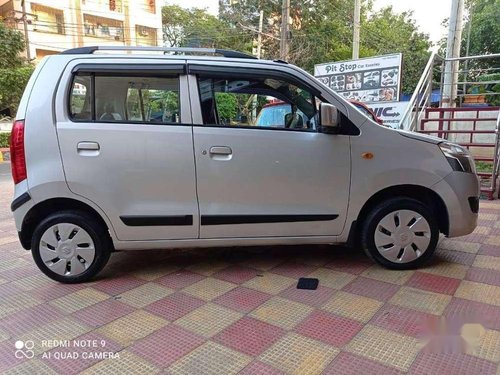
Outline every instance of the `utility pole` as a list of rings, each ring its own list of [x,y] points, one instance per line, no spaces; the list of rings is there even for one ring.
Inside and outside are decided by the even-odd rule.
[[[280,58],[285,61],[288,59],[289,49],[289,28],[290,6],[290,0],[282,0],[282,19],[281,30],[280,53]]]
[[[259,60],[261,57],[262,43],[263,21],[263,10],[260,11],[259,25],[257,41],[257,45],[256,56]],[[255,121],[257,117],[257,107],[258,103],[257,99],[257,95],[253,95],[252,104],[252,121],[256,122]]]
[[[263,10],[261,10],[260,13],[258,34],[257,45],[257,51],[256,56],[259,60],[261,57],[262,40],[263,22]]]
[[[26,11],[25,0],[21,0],[22,14],[22,18],[24,30],[24,34],[26,47],[26,52],[27,60],[31,62],[31,56],[29,39],[28,26],[27,16]]]
[[[460,49],[462,33],[463,14],[464,6],[464,0],[452,0],[451,12],[450,14],[448,36],[447,44],[446,59],[452,59],[460,57]],[[457,87],[459,63],[458,59],[451,61],[446,61],[445,65],[442,92],[442,106],[446,108],[454,107],[457,94]]]
[[[361,0],[354,0],[354,13],[353,36],[353,40],[352,59],[354,60],[359,58],[360,35],[360,18],[361,4]]]

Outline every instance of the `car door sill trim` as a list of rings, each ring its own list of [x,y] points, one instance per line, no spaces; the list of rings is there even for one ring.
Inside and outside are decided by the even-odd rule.
[[[174,215],[170,216],[120,216],[120,218],[125,225],[130,226],[189,226],[193,225],[193,215]]]
[[[325,221],[329,221],[334,220],[339,216],[335,214],[311,214],[309,215],[300,214],[296,215],[201,215],[201,225],[222,225],[245,224],[275,223],[294,222]]]

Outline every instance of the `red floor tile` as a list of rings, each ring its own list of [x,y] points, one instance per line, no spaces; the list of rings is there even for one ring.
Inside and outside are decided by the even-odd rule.
[[[10,296],[14,294],[21,293],[24,291],[18,287],[10,282],[9,283],[5,283],[0,285],[0,298],[3,297]]]
[[[93,288],[108,294],[112,296],[115,296],[137,287],[146,283],[147,282],[131,276],[119,277],[115,277],[111,276],[111,278],[105,279],[100,281],[93,285]]]
[[[420,272],[415,272],[405,285],[419,289],[423,289],[432,292],[444,294],[453,295],[459,286],[461,281],[457,279]]]
[[[439,320],[438,316],[394,305],[386,304],[375,315],[369,323],[404,335],[416,337],[423,337],[428,335]]]
[[[488,304],[457,298],[454,297],[447,307],[443,315],[452,323],[458,326],[467,323],[479,323],[489,329],[500,330],[500,307]]]
[[[134,308],[119,301],[111,298],[78,311],[72,314],[73,317],[92,327],[99,327],[110,322],[128,314],[134,311]]]
[[[42,304],[40,305],[22,310],[8,316],[0,320],[0,329],[4,330],[14,337],[21,335],[21,334],[34,329],[40,326],[51,322],[64,316],[63,314],[59,309],[48,304]]]
[[[222,280],[234,283],[235,284],[241,284],[255,277],[258,273],[258,271],[254,269],[237,265],[233,265],[218,272],[213,275],[212,277]]]
[[[154,281],[160,284],[172,289],[182,289],[199,281],[205,278],[204,276],[191,272],[187,270],[180,270],[180,271],[169,274],[162,277]]]
[[[487,244],[482,244],[479,249],[478,254],[482,255],[499,256],[500,256],[500,246],[489,245]]]
[[[321,310],[318,310],[313,312],[299,324],[295,331],[302,335],[321,341],[336,347],[341,347],[348,343],[362,328],[363,324],[357,321],[335,315]]]
[[[328,301],[332,297],[335,292],[333,289],[319,285],[316,290],[311,290],[297,289],[296,285],[293,285],[280,293],[281,296],[291,300],[315,307],[320,307]]]
[[[46,354],[51,358],[45,358],[41,360],[48,365],[59,374],[70,375],[74,375],[78,374],[85,369],[100,361],[91,355],[106,352],[111,352],[115,353],[119,352],[122,348],[120,345],[104,336],[94,332],[92,332],[81,336],[70,342],[79,341],[96,340],[99,346],[97,347],[78,347],[73,345],[70,347],[59,347],[51,350]],[[78,352],[78,359],[70,359],[69,355],[73,356]],[[105,347],[100,347],[101,343],[105,343]]]
[[[144,310],[148,311],[164,318],[169,321],[174,321],[203,305],[205,302],[197,298],[187,295],[181,292],[177,292],[159,300],[145,307]]]
[[[15,358],[15,339],[11,338],[0,343],[0,373],[6,373],[6,370],[13,367],[18,365],[26,361],[28,359],[23,357],[19,358]]]
[[[317,269],[317,267],[312,266],[301,263],[290,261],[291,262],[286,262],[275,267],[270,270],[270,272],[284,276],[292,278],[297,279],[301,277],[307,277],[307,275]]]
[[[490,375],[494,375],[496,372],[496,366],[494,363],[472,356],[464,354],[452,353],[431,353],[421,352],[417,357],[409,372],[411,374],[434,374],[467,375],[473,374]]]
[[[270,298],[271,298],[271,295],[258,291],[243,287],[238,287],[215,299],[214,302],[234,310],[245,313],[249,312],[253,310],[262,304]]]
[[[362,375],[366,374],[375,375],[399,375],[404,373],[393,368],[386,366],[374,361],[346,352],[340,352],[335,358],[324,370],[323,374],[334,375]]]
[[[133,344],[130,348],[131,351],[160,367],[166,367],[187,354],[203,343],[205,339],[193,333],[175,325],[171,324],[155,332],[143,339]]]
[[[35,289],[29,292],[33,296],[44,301],[50,301],[59,298],[87,287],[85,284],[56,284],[56,286],[50,285]]]
[[[451,250],[447,250],[437,249],[434,262],[442,262],[444,261],[452,263],[457,263],[465,265],[472,265],[475,258],[475,254]]]
[[[374,264],[367,260],[357,259],[337,259],[331,262],[324,266],[325,268],[329,268],[337,271],[350,273],[353,274],[358,275]]]
[[[242,370],[239,373],[239,375],[285,375],[285,373],[271,366],[259,361],[253,361],[247,366]]]
[[[387,301],[399,290],[400,286],[380,281],[367,278],[360,276],[347,285],[343,289],[344,291],[356,294],[375,299],[382,301]]]
[[[248,317],[243,317],[220,333],[214,338],[214,341],[248,355],[255,356],[259,355],[284,335],[284,330],[264,322]]]
[[[467,272],[465,279],[467,280],[498,286],[500,286],[500,271],[474,267],[471,267]]]

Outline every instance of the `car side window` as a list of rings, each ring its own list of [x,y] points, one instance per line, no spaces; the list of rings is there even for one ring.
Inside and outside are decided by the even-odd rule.
[[[204,125],[232,126],[264,128],[274,128],[296,130],[315,130],[317,117],[316,102],[314,96],[306,90],[284,80],[264,77],[259,77],[248,79],[233,77],[222,78],[206,76],[199,76],[198,80],[203,121]]]
[[[70,99],[70,116],[75,121],[111,122],[126,123],[159,124],[175,124],[180,123],[179,77],[125,76],[96,74],[87,76],[75,76]]]
[[[75,76],[72,86],[71,90],[70,103],[70,117],[76,120],[85,121],[89,121],[92,119],[91,106],[91,76]]]

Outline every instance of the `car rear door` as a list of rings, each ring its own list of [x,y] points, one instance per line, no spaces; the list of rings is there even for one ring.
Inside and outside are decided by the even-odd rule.
[[[99,58],[74,60],[68,66],[57,93],[57,130],[67,183],[72,192],[92,201],[102,209],[110,220],[119,240],[189,239],[198,237],[198,211],[196,193],[190,104],[187,89],[184,60],[126,59]]]

